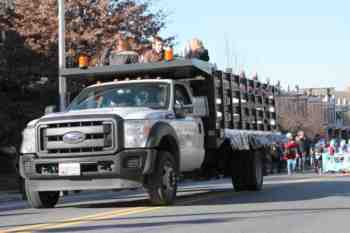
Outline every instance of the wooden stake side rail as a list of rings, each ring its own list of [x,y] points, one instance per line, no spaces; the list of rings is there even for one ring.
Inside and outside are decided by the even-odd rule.
[[[271,131],[276,130],[276,114],[270,111],[275,109],[274,92],[274,87],[270,85],[254,80],[244,79],[240,79],[238,76],[231,74],[218,71],[213,75],[215,86],[215,94],[212,102],[215,103],[217,126],[220,126],[220,130],[224,128],[233,129],[241,129],[267,131]]]

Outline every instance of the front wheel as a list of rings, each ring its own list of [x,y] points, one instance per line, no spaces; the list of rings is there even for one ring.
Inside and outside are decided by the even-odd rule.
[[[25,191],[27,198],[29,204],[34,208],[40,209],[41,208],[54,208],[57,203],[59,199],[59,191],[34,191],[30,185],[30,181],[26,180],[25,181]]]
[[[171,205],[176,198],[177,186],[177,168],[175,160],[173,156],[169,152],[163,151],[159,151],[157,158],[156,168],[152,175],[149,176],[147,182],[146,189],[149,195],[151,203],[154,205]]]

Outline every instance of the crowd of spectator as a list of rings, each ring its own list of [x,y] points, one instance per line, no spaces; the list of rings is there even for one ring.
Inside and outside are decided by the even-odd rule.
[[[285,134],[286,142],[275,142],[271,148],[271,154],[272,170],[279,173],[285,171],[290,175],[297,172],[304,172],[307,170],[314,169],[316,173],[320,173],[322,164],[322,154],[325,152],[331,156],[339,152],[350,152],[350,146],[346,140],[338,138],[332,138],[327,140],[325,137],[321,137],[320,135],[316,135],[312,138],[306,136],[303,131],[299,131],[296,135],[289,133]]]

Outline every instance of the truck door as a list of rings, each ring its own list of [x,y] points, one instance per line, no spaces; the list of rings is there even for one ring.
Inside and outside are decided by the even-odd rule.
[[[180,146],[181,156],[180,163],[180,167],[181,171],[191,171],[201,167],[204,157],[205,153],[204,146],[204,132],[202,120],[200,118],[192,117],[191,115],[193,111],[193,106],[191,98],[187,88],[182,84],[174,84],[174,105],[182,106],[185,112],[183,116],[176,116],[176,120],[172,124],[176,131],[178,135]]]

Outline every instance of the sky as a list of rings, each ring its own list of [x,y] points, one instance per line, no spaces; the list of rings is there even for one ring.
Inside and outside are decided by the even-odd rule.
[[[177,44],[175,48],[177,52],[182,52],[186,42],[192,38],[200,38],[209,50],[211,62],[216,63],[221,70],[230,67],[237,71],[244,70],[250,76],[257,72],[261,80],[268,78],[274,82],[281,81],[283,87],[298,85],[303,88],[320,87],[335,87],[340,90],[347,88],[350,84],[350,1],[334,0],[296,0],[290,1],[272,0],[256,1],[250,0],[218,0],[214,1],[204,0],[158,0],[157,6],[165,9],[170,13],[166,29],[162,31],[163,36],[175,35]]]

